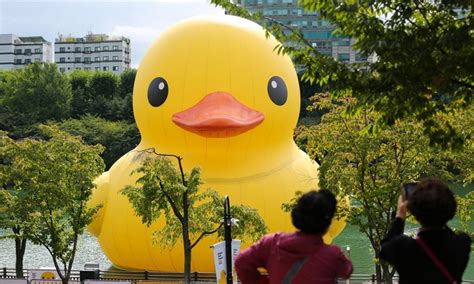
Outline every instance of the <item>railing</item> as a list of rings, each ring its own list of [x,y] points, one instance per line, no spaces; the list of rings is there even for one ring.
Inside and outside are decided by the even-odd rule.
[[[98,279],[85,280],[84,283],[90,282],[94,284],[104,282],[104,284],[108,284],[107,281],[122,282],[127,282],[133,284],[156,284],[156,282],[163,282],[182,283],[184,277],[183,273],[160,272],[138,271],[133,271],[111,270],[105,271],[99,270]],[[350,279],[345,280],[339,279],[338,284],[367,284],[376,283],[374,274],[352,274]],[[214,283],[217,281],[214,273],[208,273],[194,272],[192,275],[191,280],[195,282]],[[0,284],[2,284],[2,279],[12,280],[16,279],[16,273],[15,269],[7,268],[5,267],[0,270]],[[48,280],[28,279],[29,270],[24,268],[23,273],[28,284],[47,284],[56,283],[61,284],[61,282],[57,280]],[[80,283],[81,279],[79,269],[71,271],[70,283],[73,284]],[[464,284],[474,284],[474,280],[466,280],[461,283]],[[393,279],[393,283],[398,283],[398,278],[396,275]]]

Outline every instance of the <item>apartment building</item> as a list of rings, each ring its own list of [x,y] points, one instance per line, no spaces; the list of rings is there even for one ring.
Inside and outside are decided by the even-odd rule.
[[[339,61],[348,63],[370,61],[371,59],[353,49],[354,39],[333,34],[335,27],[329,22],[319,17],[318,11],[305,11],[302,7],[298,5],[298,0],[233,0],[233,2],[253,12],[260,12],[265,16],[270,18],[290,27],[301,30],[304,36],[320,53],[331,56]]]
[[[52,44],[40,36],[23,37],[13,34],[0,34],[0,69],[5,69],[9,70],[22,68],[26,65],[36,62],[52,62]]]
[[[130,54],[130,41],[128,38],[119,36],[110,36],[103,34],[89,34],[83,37],[78,38],[67,36],[67,37],[60,35],[55,41],[55,62],[61,72],[70,73],[74,70],[109,71],[119,75],[125,70],[130,68],[131,59]]]

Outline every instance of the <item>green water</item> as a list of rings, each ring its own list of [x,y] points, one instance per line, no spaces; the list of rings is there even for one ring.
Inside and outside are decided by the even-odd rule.
[[[371,248],[369,240],[354,226],[346,226],[345,230],[335,239],[334,243],[338,245],[345,251],[348,245],[350,248],[350,257],[354,266],[354,274],[370,274],[375,273],[374,256],[373,250]],[[464,274],[463,279],[468,280],[474,280],[474,257],[471,252],[470,261]],[[411,233],[418,230],[412,225],[407,224],[405,231]],[[474,222],[471,222],[471,232],[474,228]]]

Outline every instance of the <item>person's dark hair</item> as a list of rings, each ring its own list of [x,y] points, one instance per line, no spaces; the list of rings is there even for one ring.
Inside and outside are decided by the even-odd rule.
[[[453,194],[446,184],[437,179],[430,178],[423,180],[417,184],[413,192],[409,197],[407,207],[420,224],[426,227],[438,227],[445,226],[448,221],[453,218],[456,212],[457,203]]]
[[[292,222],[295,227],[304,233],[313,234],[320,234],[326,232],[336,211],[336,206],[337,202],[335,196],[328,190],[323,189],[319,191],[310,191],[302,195],[297,201],[291,212]]]

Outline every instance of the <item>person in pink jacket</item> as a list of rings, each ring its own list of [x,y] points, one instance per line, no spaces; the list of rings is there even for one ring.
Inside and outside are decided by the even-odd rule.
[[[344,255],[339,247],[332,245],[325,244],[322,237],[327,231],[335,214],[337,201],[332,193],[327,190],[307,192],[298,199],[296,204],[292,209],[291,215],[293,225],[299,230],[293,233],[278,233],[266,235],[255,244],[240,253],[235,260],[235,267],[238,277],[243,284],[264,283],[274,283],[295,284],[299,283],[334,284],[337,278],[349,278],[353,270],[352,262]],[[264,268],[268,273],[268,277],[260,275],[259,268]]]

